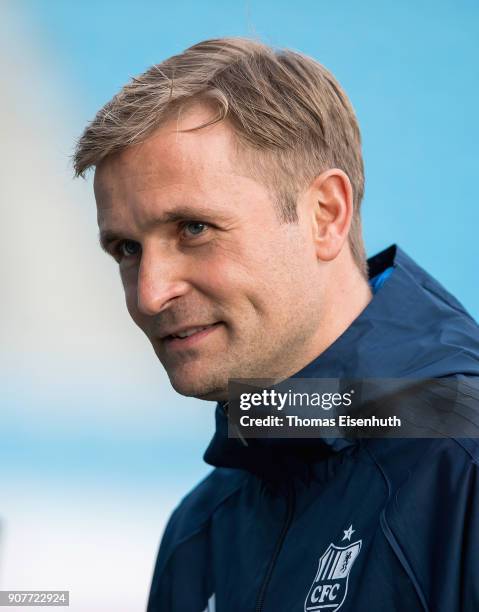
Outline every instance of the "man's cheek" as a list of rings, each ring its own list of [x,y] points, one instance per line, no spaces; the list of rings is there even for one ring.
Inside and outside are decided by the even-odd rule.
[[[138,326],[142,327],[141,322],[141,314],[138,308],[138,294],[136,280],[135,278],[131,278],[131,275],[122,274],[121,276],[123,285],[126,305],[129,313],[132,318]]]

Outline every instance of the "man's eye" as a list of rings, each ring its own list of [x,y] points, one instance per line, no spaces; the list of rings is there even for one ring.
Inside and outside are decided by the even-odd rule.
[[[193,237],[200,235],[204,233],[208,227],[206,223],[201,222],[197,221],[192,221],[190,222],[184,223],[182,229],[186,236]]]
[[[117,250],[121,257],[133,257],[139,254],[141,249],[141,245],[137,242],[130,240],[124,240],[119,243]]]

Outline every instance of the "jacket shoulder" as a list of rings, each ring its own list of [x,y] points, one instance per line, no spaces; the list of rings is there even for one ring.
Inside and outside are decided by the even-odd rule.
[[[435,479],[441,482],[448,473],[459,477],[461,470],[469,466],[479,467],[479,440],[471,438],[453,438],[405,439],[372,440],[366,445],[369,451],[387,484],[391,494],[397,489],[410,488],[415,481],[414,475],[420,475],[426,480],[431,482]]]
[[[249,477],[247,473],[240,470],[224,468],[215,468],[193,489],[185,496],[173,512],[167,524],[162,540],[158,557],[157,572],[161,570],[161,566],[165,565],[171,555],[178,546],[199,532],[209,520],[219,506],[238,491]]]
[[[152,580],[149,600],[147,608],[149,612],[164,612],[172,610],[195,609],[203,609],[211,591],[211,585],[206,568],[208,559],[208,529],[211,518],[217,509],[240,489],[249,476],[245,471],[232,469],[218,468],[210,472],[191,492],[186,495],[172,514],[166,527],[159,550]]]

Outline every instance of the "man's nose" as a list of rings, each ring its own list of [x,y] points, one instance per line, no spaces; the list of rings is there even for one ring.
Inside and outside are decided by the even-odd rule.
[[[167,308],[173,300],[185,294],[188,287],[187,282],[183,280],[181,274],[182,266],[176,257],[167,257],[143,252],[138,273],[137,290],[137,302],[138,310],[143,314],[150,316],[155,315]]]

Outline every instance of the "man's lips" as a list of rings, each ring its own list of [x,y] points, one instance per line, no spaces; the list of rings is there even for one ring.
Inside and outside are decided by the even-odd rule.
[[[205,325],[184,326],[167,335],[162,337],[161,340],[167,348],[171,349],[174,348],[184,348],[192,346],[203,339],[217,328],[222,322],[218,322],[213,324]]]

